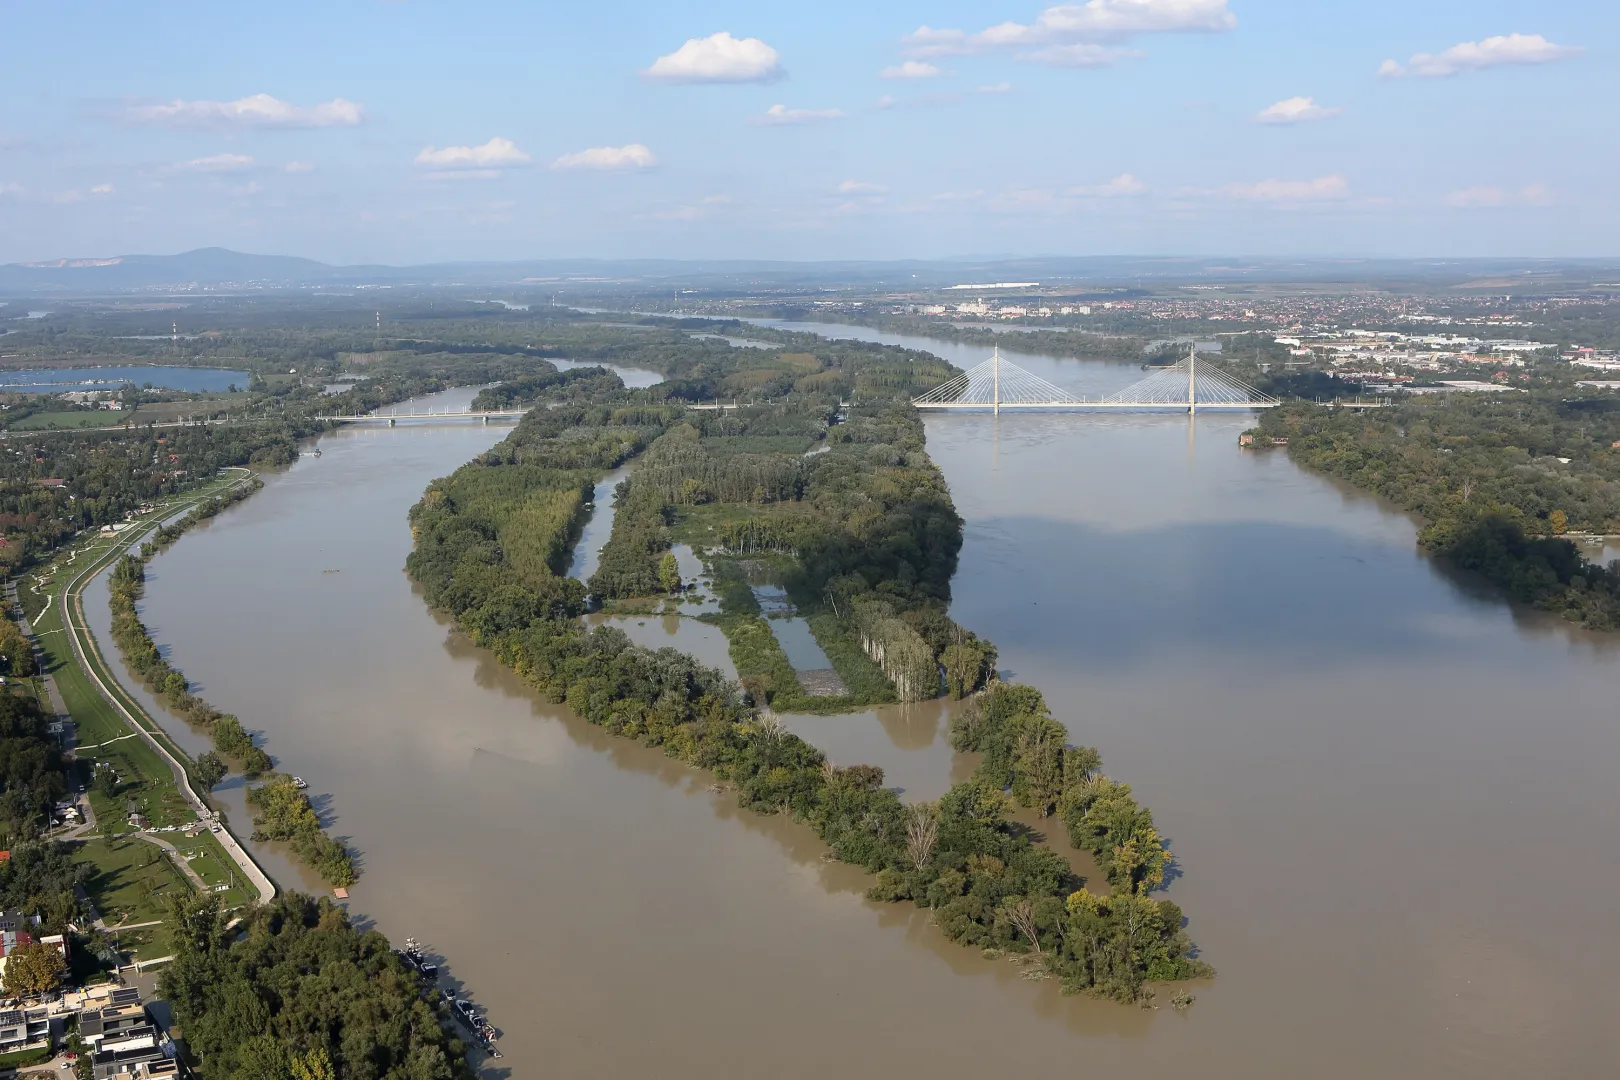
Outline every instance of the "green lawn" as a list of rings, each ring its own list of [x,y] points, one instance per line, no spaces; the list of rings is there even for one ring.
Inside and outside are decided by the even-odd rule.
[[[97,689],[79,665],[70,661],[71,647],[65,632],[52,632],[60,627],[59,608],[53,605],[36,624],[36,636],[45,655],[46,668],[53,676],[64,702],[77,727],[80,761],[109,763],[119,772],[120,790],[111,800],[92,787],[90,797],[99,821],[114,821],[124,829],[128,802],[135,799],[153,826],[183,823],[195,819],[173,781],[173,772],[157,752],[133,731],[127,722]]]
[[[56,429],[97,428],[117,426],[132,418],[132,414],[121,411],[107,410],[77,411],[43,412],[34,414],[9,424],[9,430],[24,431]]]
[[[117,932],[114,936],[117,948],[131,960],[147,961],[173,955],[174,951],[173,939],[167,927],[155,926]]]
[[[221,894],[227,906],[236,906],[247,903],[256,898],[257,893],[211,832],[204,830],[192,838],[180,833],[165,834],[165,838],[179,850],[193,872],[200,877],[208,888],[213,889],[222,884],[231,886]]]
[[[192,886],[163,850],[152,844],[131,838],[116,839],[111,842],[98,838],[76,843],[75,859],[94,866],[95,873],[86,884],[86,891],[108,925],[144,922],[164,918],[166,898],[172,895],[189,896],[194,892]]]
[[[88,795],[99,822],[111,822],[119,832],[127,831],[128,805],[133,801],[154,828],[196,822],[196,815],[176,784],[170,764],[134,730],[123,714],[108,700],[74,656],[67,632],[62,628],[60,603],[49,603],[32,625],[49,671],[78,730],[78,757],[87,763],[106,762],[116,768],[120,788],[111,798],[93,787]],[[83,843],[79,855],[101,868],[104,860],[139,863],[139,875],[130,866],[108,865],[107,902],[115,908],[147,906],[131,922],[161,915],[161,903],[154,909],[152,896],[164,893],[152,876],[163,874],[189,892],[192,885],[158,846],[132,839],[116,841],[112,848],[100,837]],[[208,887],[229,886],[220,892],[227,906],[243,905],[258,896],[214,835],[205,830],[192,838],[178,832],[164,834]],[[48,590],[51,599],[116,549],[122,550],[129,533],[115,539],[96,537],[81,544],[70,565],[68,552],[61,553],[54,567],[56,579]],[[189,766],[190,761],[113,676],[92,635],[86,635],[89,662],[109,689],[177,759]],[[232,476],[168,502],[145,521],[150,523],[230,485]],[[109,922],[119,921],[104,907]],[[162,862],[150,862],[154,853]]]

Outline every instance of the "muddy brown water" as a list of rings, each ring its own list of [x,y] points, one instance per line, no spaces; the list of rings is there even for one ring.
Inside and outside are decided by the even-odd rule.
[[[1086,1071],[1153,1077],[1511,1077],[1601,1075],[1620,1052],[1612,906],[1620,865],[1607,842],[1619,823],[1616,645],[1510,609],[1418,556],[1407,517],[1296,469],[1283,455],[1238,451],[1239,416],[930,416],[929,443],[967,524],[952,613],[1000,646],[1002,669],[1043,689],[1059,717],[1153,808],[1180,861],[1169,891],[1218,974],[1185,1015],[1072,998],[942,940],[923,912],[865,902],[860,872],[821,861],[822,845],[792,822],[738,811],[709,781],[650,750],[606,735],[542,700],[427,610],[400,568],[411,545],[404,513],[427,485],[503,436],[502,430],[456,427],[345,430],[152,562],[144,613],[158,639],[209,699],[262,733],[282,768],[307,778],[333,828],[362,855],[350,908],[395,938],[420,937],[501,1028],[504,1057],[485,1072],[516,1077],[969,1077]],[[930,797],[967,770],[945,745],[948,707],[932,704],[790,723],[841,761],[881,763],[910,797]],[[1013,357],[1055,383],[1086,392],[1117,389],[1140,375],[1133,366]],[[266,863],[282,882],[311,886],[273,850]],[[93,624],[105,628],[105,587],[86,598]],[[960,364],[974,352],[928,343]]]

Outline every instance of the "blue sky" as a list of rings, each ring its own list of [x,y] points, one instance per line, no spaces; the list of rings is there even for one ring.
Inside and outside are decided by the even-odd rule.
[[[0,261],[178,251],[207,244],[355,263],[567,256],[796,259],[934,257],[974,254],[1616,255],[1615,113],[1620,5],[1584,0],[1087,0],[1053,7],[1021,0],[751,3],[325,1],[246,5],[168,2],[0,3]]]

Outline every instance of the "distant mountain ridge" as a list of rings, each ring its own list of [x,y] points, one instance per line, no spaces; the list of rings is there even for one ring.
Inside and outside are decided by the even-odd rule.
[[[955,284],[1004,281],[1083,282],[1118,284],[1186,281],[1231,282],[1419,280],[1436,284],[1499,276],[1510,292],[1603,274],[1620,281],[1620,259],[1543,259],[1483,258],[1451,259],[1109,256],[986,257],[930,260],[833,260],[810,262],[775,260],[560,259],[437,263],[412,266],[364,265],[337,266],[298,256],[250,254],[211,246],[178,254],[72,258],[0,265],[0,295],[96,295],[151,291],[292,289],[313,286],[503,286],[532,288],[549,284],[593,282],[716,288],[744,291],[809,285],[933,289]]]
[[[345,271],[389,270],[393,268],[339,268],[301,257],[247,254],[213,246],[174,255],[127,255],[104,258],[67,258],[41,262],[17,263],[0,266],[0,290],[43,289],[78,292],[107,290],[118,291],[166,286],[254,284],[297,285],[351,276]]]

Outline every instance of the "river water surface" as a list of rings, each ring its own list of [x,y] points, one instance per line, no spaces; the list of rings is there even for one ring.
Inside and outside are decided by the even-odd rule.
[[[1616,646],[1508,608],[1419,558],[1407,517],[1296,469],[1282,454],[1239,451],[1243,417],[970,415],[929,416],[928,439],[967,525],[952,614],[999,645],[1003,670],[1044,690],[1058,717],[1151,807],[1180,860],[1169,891],[1218,974],[1185,1015],[1073,998],[943,941],[922,912],[865,902],[860,872],[822,861],[819,842],[792,822],[740,812],[703,777],[549,706],[427,610],[401,569],[411,543],[405,513],[427,485],[502,437],[502,429],[454,426],[336,431],[252,498],[185,536],[151,565],[144,611],[156,637],[207,698],[262,733],[282,768],[306,777],[335,830],[359,850],[363,875],[349,906],[396,939],[424,939],[504,1032],[497,1076],[715,1078],[1071,1075],[1365,1078],[1579,1076],[1613,1071],[1620,992],[1611,907],[1620,867],[1607,840],[1619,824]],[[841,763],[881,763],[908,793],[932,794],[966,770],[945,745],[946,707],[793,721]],[[1112,392],[1141,376],[1135,365],[1010,357],[1076,393]],[[978,349],[861,332],[976,364]],[[98,633],[106,624],[104,587],[85,601]],[[310,885],[271,851],[267,865],[286,883]]]

